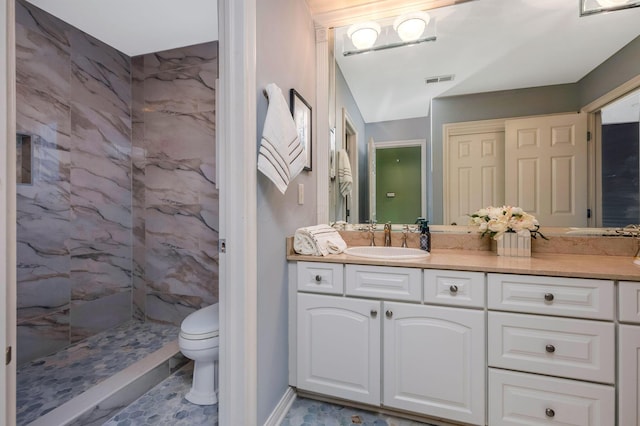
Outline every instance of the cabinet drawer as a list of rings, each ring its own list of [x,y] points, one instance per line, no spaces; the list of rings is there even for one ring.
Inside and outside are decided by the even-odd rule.
[[[619,320],[625,322],[640,323],[640,282],[619,282]]]
[[[343,264],[311,262],[298,262],[297,267],[297,290],[317,293],[334,294],[342,294],[344,289],[343,280]]]
[[[488,307],[491,309],[576,317],[614,320],[614,286],[612,281],[600,280],[502,274],[488,274]]]
[[[606,383],[614,383],[615,375],[615,332],[613,323],[563,318],[558,318],[494,312],[490,312],[488,318],[488,357],[490,366]]]
[[[546,425],[609,426],[615,424],[615,391],[613,386],[602,385],[514,372],[503,371],[489,368],[489,413],[488,424],[492,426],[513,425]]]
[[[485,303],[485,296],[484,273],[478,272],[468,272],[445,270],[438,270],[426,269],[424,272],[424,301],[430,303],[465,306],[476,307],[484,307]]]
[[[356,296],[381,298],[397,300],[414,301],[421,301],[421,269],[362,265],[356,265],[350,264],[346,266],[346,294]]]

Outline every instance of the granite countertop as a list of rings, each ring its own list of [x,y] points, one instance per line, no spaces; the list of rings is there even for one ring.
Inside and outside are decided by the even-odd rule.
[[[324,256],[315,256],[299,255],[294,252],[291,244],[287,244],[287,259],[291,261],[304,261],[406,267],[429,269],[439,269],[537,275],[635,281],[640,281],[640,265],[633,264],[633,256],[617,256],[553,253],[533,253],[531,257],[517,257],[497,256],[495,252],[489,251],[467,250],[437,249],[432,250],[430,258],[417,260],[384,260],[363,258],[344,254]]]

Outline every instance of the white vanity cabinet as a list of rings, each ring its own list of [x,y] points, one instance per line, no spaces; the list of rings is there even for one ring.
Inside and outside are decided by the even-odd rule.
[[[424,305],[423,288],[434,285],[421,269],[348,264],[344,266],[344,295],[336,295],[336,287],[322,277],[333,275],[332,281],[338,281],[335,271],[315,279],[316,271],[334,270],[329,265],[298,262],[296,277],[305,281],[296,285],[296,346],[296,372],[292,384],[302,390],[363,403],[388,407],[464,423],[485,425],[485,322],[485,310],[449,306]],[[472,292],[484,301],[484,273],[473,275],[477,288]],[[459,300],[468,305],[468,282],[458,282],[462,291]],[[459,274],[450,279],[460,279]]]
[[[619,282],[619,319],[620,323],[618,337],[618,416],[620,425],[640,425],[640,393],[639,389],[640,383],[640,282]]]
[[[613,281],[504,274],[488,274],[488,319],[489,415],[488,422],[491,426],[512,425],[545,425],[552,424],[594,426],[615,425],[615,354],[614,285]]]

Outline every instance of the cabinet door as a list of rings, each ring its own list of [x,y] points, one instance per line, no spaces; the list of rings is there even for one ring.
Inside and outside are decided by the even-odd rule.
[[[620,424],[631,425],[640,425],[640,393],[638,390],[640,383],[640,326],[619,325],[619,348],[618,352],[619,360],[618,382],[619,390],[619,416]]]
[[[380,340],[381,332],[379,315],[380,301],[352,299],[331,296],[308,294],[298,294],[297,360],[298,376],[298,388],[359,402],[380,405]]]
[[[475,310],[385,302],[384,307],[384,380],[383,401],[386,406],[413,411],[429,415],[472,424],[485,425],[485,312]]]

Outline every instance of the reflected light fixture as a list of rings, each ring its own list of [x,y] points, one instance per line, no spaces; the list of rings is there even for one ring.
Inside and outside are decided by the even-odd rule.
[[[637,7],[640,7],[640,0],[580,0],[580,16],[583,16],[595,14],[603,12],[607,12],[620,10]]]
[[[347,32],[348,37],[350,38],[354,46],[358,49],[367,49],[372,47],[375,43],[381,30],[380,25],[375,22],[371,21],[369,22],[364,22],[355,24],[350,27]]]
[[[418,12],[413,12],[402,15],[396,18],[393,24],[393,27],[402,41],[409,42],[418,40],[422,35],[430,20],[429,14],[425,12],[420,11]],[[612,1],[616,0],[609,0]]]
[[[618,7],[626,4],[629,2],[626,0],[596,0],[597,3],[604,7]]]

